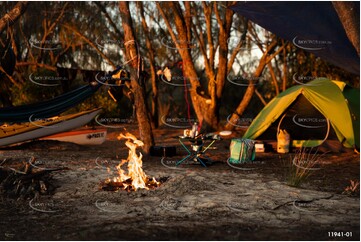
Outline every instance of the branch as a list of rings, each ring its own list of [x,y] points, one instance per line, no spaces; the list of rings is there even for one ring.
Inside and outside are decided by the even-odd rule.
[[[44,36],[43,40],[45,40],[48,35],[50,35],[53,31],[53,30],[57,24],[63,16],[65,11],[66,6],[67,8],[68,2],[66,2],[63,7],[59,15],[56,20],[52,23],[48,30],[47,36],[45,36]]]
[[[191,9],[190,2],[188,1],[184,1],[186,2],[182,2],[184,3],[185,11],[185,23],[187,31],[187,36],[188,40],[191,40],[191,33],[192,35],[191,30],[192,26],[191,15]]]
[[[212,22],[211,18],[212,12],[212,3],[213,5],[212,1],[209,6],[204,2],[202,2],[204,14],[206,22],[207,32],[207,40],[209,47],[209,56],[210,68],[214,69],[214,62],[215,50],[212,37],[213,33],[212,32]]]
[[[11,11],[4,15],[0,20],[0,34],[4,31],[6,27],[8,27],[12,26],[25,11],[29,3],[30,2],[24,1],[25,2],[21,1],[22,2],[18,2]]]
[[[177,49],[178,49],[179,51],[180,47],[174,32],[172,28],[168,19],[159,3],[160,2],[156,2],[157,7],[159,11],[162,16],[167,27],[172,39],[175,44]]]
[[[260,93],[259,93],[257,89],[255,89],[255,93],[259,98],[263,105],[266,106],[267,104],[267,103]]]
[[[154,21],[156,23],[161,34],[165,36],[166,34],[167,36],[167,34],[163,28],[162,29],[163,25],[158,21],[160,20],[158,20],[154,17],[154,13],[150,13],[148,9],[146,8],[144,8],[144,11],[151,20],[152,21]]]
[[[262,53],[264,53],[263,46],[262,48],[261,40],[259,38],[257,33],[255,33],[254,25],[253,24],[249,24],[253,27],[249,28],[249,32],[252,38],[253,37],[254,39],[251,38],[251,41],[255,42],[257,46],[258,46]]]
[[[283,48],[283,77],[282,91],[285,91],[286,90],[286,86],[288,77],[287,73],[288,75],[287,57],[286,48]],[[285,42],[282,40],[283,45],[286,46]]]
[[[12,83],[16,86],[21,89],[21,86],[8,74],[7,73],[3,68],[4,67],[0,66],[0,72],[4,73]]]
[[[74,28],[68,25],[63,25],[65,28],[71,31],[77,35],[86,42],[92,47],[114,68],[116,68],[116,65],[97,47],[95,43],[81,33],[79,32]]]
[[[27,55],[30,55],[30,58],[33,60],[36,58],[33,56],[32,49],[23,30],[23,28],[19,28],[20,30],[20,32],[24,40],[27,40],[25,41],[24,41],[26,45],[26,48],[25,49],[27,50],[24,60],[27,60],[29,56]]]
[[[245,41],[247,33],[248,27],[248,19],[246,19],[245,23],[245,27],[239,42],[236,47],[233,51],[231,55],[231,56],[228,61],[227,71],[228,75],[233,65],[235,59],[240,50],[240,49]]]
[[[210,67],[210,65],[209,65],[207,53],[205,48],[205,44],[202,39],[199,35],[195,26],[193,24],[192,29],[193,27],[193,32],[200,45],[200,50],[204,59],[204,61],[206,69],[207,71]]]
[[[224,20],[224,22],[223,26],[220,26],[220,30],[218,36],[219,49],[218,50],[218,70],[216,76],[216,95],[218,99],[220,99],[223,93],[224,85],[227,75],[228,59],[228,52],[229,54],[228,46],[228,41],[230,34],[233,18],[234,13],[231,9],[226,9],[223,16]],[[217,7],[214,8],[218,11]]]
[[[270,61],[267,65],[271,75],[272,80],[274,84],[276,92],[276,95],[280,94],[279,93],[279,85],[278,85],[276,76],[271,63]]]
[[[110,16],[106,10],[106,8],[100,3],[102,2],[94,1],[94,3],[105,16],[106,20],[107,19],[109,23],[110,24],[121,39],[124,39],[124,37],[120,30],[117,27],[117,26],[111,18]]]
[[[220,16],[217,6],[217,4],[214,5],[214,10],[216,17],[218,23],[220,27],[220,31],[223,32],[224,32],[224,24]]]
[[[229,130],[234,128],[235,127],[231,125],[231,123],[235,123],[238,118],[243,114],[249,103],[255,91],[255,85],[254,85],[252,80],[250,80],[250,82],[247,88],[242,100],[237,107],[235,112],[231,115],[230,122],[225,125],[225,128]],[[272,51],[276,48],[277,44],[277,40],[275,37],[274,39],[270,45],[269,45],[261,58],[258,66],[254,73],[253,77],[255,77],[259,78],[261,75],[266,65],[285,47],[285,44],[281,47],[275,52],[270,56],[268,56],[268,53]]]
[[[332,1],[333,6],[336,11],[345,31],[348,38],[356,50],[359,56],[360,56],[360,19],[359,6],[355,3],[357,2],[352,2]]]
[[[52,71],[56,71],[56,67],[49,65],[41,63],[33,62],[17,62],[16,65],[16,67],[23,66],[35,65],[35,66],[47,69]]]
[[[52,34],[54,29],[64,15],[66,7],[68,6],[68,2],[66,3],[65,3],[61,11],[55,21],[50,25],[50,19],[48,22],[44,17],[43,22],[44,34],[42,39],[41,42],[41,47],[43,47],[45,45],[46,41],[51,34]],[[38,57],[38,60],[43,59],[44,50],[42,48]],[[53,53],[52,51],[48,54],[50,55],[50,59],[53,59]],[[49,24],[50,26],[48,27]]]

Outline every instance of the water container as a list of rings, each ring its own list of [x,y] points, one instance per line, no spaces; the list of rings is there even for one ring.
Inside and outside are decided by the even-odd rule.
[[[288,132],[285,130],[280,129],[277,135],[277,152],[280,153],[289,153],[290,140],[290,136]]]

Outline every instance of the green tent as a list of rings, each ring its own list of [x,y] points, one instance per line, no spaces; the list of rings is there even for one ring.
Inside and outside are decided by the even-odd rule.
[[[314,110],[322,114],[333,129],[334,133],[337,138],[345,147],[350,148],[354,147],[359,148],[360,136],[360,90],[354,89],[343,82],[337,81],[332,81],[326,78],[319,78],[305,84],[294,86],[286,90],[270,101],[256,117],[242,138],[255,139],[263,134],[273,123],[282,122],[283,117],[289,109],[293,107],[296,102],[301,99],[307,100]],[[302,146],[313,146],[318,143],[308,139],[308,144]],[[309,125],[309,132],[312,133],[314,132]],[[291,131],[296,129],[292,127]],[[291,139],[293,138],[291,134]]]

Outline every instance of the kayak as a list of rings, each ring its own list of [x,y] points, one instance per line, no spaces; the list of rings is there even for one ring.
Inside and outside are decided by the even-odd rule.
[[[78,128],[86,124],[91,121],[94,117],[100,113],[101,107],[96,109],[62,116],[58,116],[44,119],[34,119],[34,121],[29,122],[20,124],[6,125],[0,126],[0,146],[4,146],[26,141],[43,137],[67,131]]]
[[[43,140],[55,140],[65,142],[70,142],[75,143],[81,145],[99,145],[103,143],[106,139],[107,131],[106,129],[83,129],[81,130],[76,130],[65,132],[60,133],[45,137],[41,138]]]

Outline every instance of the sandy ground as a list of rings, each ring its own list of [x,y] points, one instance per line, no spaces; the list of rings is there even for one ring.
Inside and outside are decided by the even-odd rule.
[[[123,141],[116,140],[116,136],[121,131],[112,129],[106,142],[100,146],[88,147],[67,143],[39,141],[0,151],[0,161],[6,159],[16,162],[24,161],[33,156],[37,159],[36,165],[43,168],[58,167],[65,166],[68,170],[53,172],[52,182],[57,188],[53,195],[43,195],[35,200],[0,198],[0,240],[7,240],[360,240],[360,204],[359,193],[354,196],[348,196],[342,193],[351,180],[359,180],[359,155],[350,152],[325,154],[319,170],[315,171],[309,179],[298,188],[287,186],[290,154],[281,155],[273,153],[257,154],[255,164],[244,166],[231,166],[227,164],[231,136],[219,141],[208,154],[215,162],[206,168],[190,162],[175,168],[175,162],[186,154],[173,136],[181,134],[180,130],[160,129],[155,131],[155,138],[158,145],[177,145],[177,156],[164,158],[147,156],[143,158],[143,168],[147,174],[166,181],[156,190],[140,190],[128,193],[124,191],[112,192],[100,190],[100,183],[109,177],[106,167],[114,168],[121,158],[126,158],[128,153]],[[127,128],[137,135],[137,130],[130,126]]]

